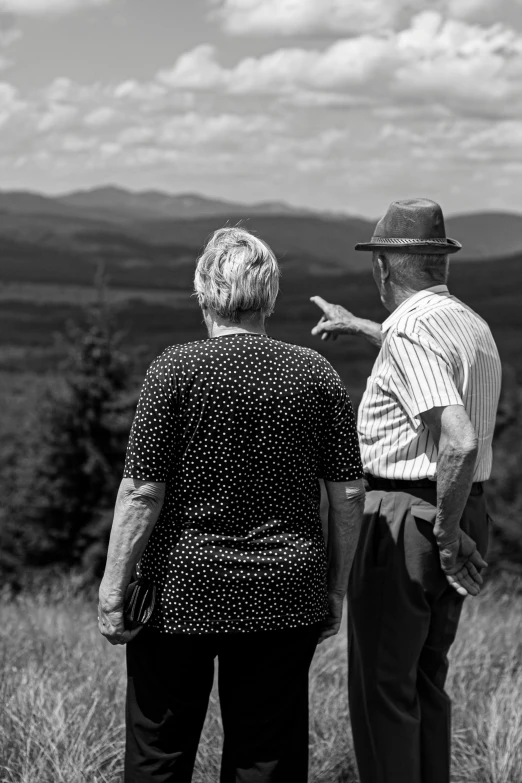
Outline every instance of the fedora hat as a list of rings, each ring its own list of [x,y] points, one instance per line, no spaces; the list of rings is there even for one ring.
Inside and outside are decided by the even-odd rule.
[[[354,249],[364,251],[386,250],[400,252],[428,254],[448,254],[458,252],[462,246],[458,241],[446,237],[444,220],[441,208],[436,202],[423,198],[396,201],[392,202],[386,213],[377,224],[370,242],[356,244]]]

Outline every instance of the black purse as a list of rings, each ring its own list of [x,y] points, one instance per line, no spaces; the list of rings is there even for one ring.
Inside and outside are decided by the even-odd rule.
[[[139,578],[129,584],[127,589],[124,607],[124,616],[125,624],[132,628],[145,625],[149,620],[152,614],[155,604],[156,590],[155,585],[144,577],[140,576]]]

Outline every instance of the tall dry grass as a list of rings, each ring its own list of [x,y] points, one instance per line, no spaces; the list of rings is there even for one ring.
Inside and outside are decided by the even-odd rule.
[[[60,588],[12,599],[5,593],[0,602],[0,783],[118,783],[121,779],[123,736],[124,665],[122,649],[110,647],[98,634],[96,627],[96,607],[65,584]],[[522,774],[522,584],[505,575],[487,586],[480,598],[467,601],[458,637],[452,652],[449,690],[454,700],[454,783],[521,783]],[[350,736],[346,690],[346,630],[335,639],[322,645],[316,656],[311,675],[311,748],[310,779],[313,783],[355,783],[357,776]],[[221,733],[218,703],[213,696],[200,747],[194,783],[211,783],[218,780]]]

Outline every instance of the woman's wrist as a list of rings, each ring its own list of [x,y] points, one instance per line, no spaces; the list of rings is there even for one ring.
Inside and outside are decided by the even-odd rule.
[[[99,590],[99,603],[104,611],[113,611],[120,608],[124,603],[126,589],[113,585],[107,584],[102,580]]]

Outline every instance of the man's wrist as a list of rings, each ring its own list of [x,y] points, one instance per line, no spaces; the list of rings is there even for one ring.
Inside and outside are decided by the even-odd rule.
[[[453,544],[460,539],[460,535],[461,531],[459,522],[456,523],[448,518],[439,511],[437,513],[434,525],[434,535],[439,549],[442,549]]]
[[[368,332],[370,322],[364,318],[355,317],[353,323],[355,330],[357,335],[365,336]]]
[[[364,337],[372,343],[379,346],[382,342],[381,324],[367,319],[357,318],[356,317],[354,326],[356,331],[356,334]]]

